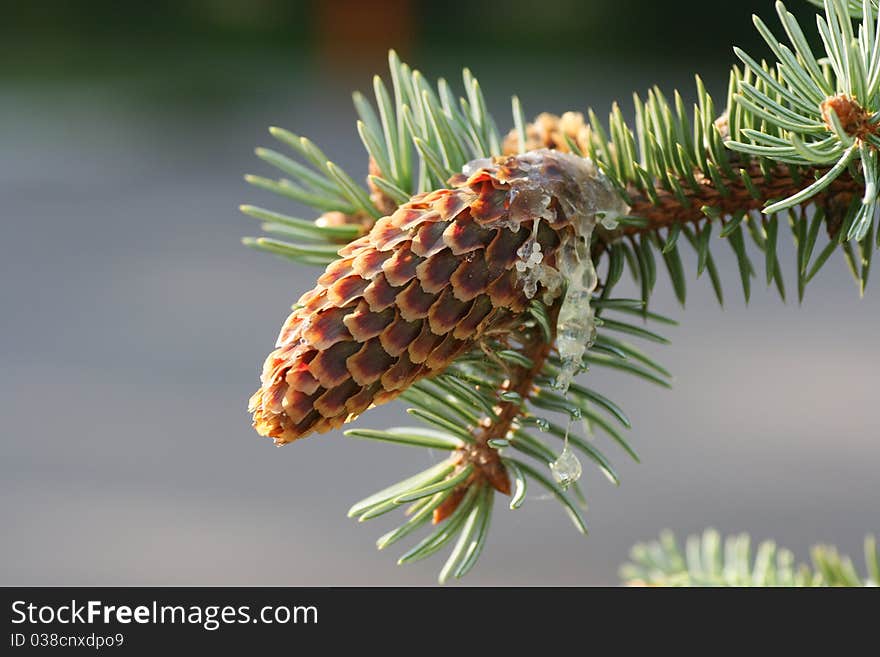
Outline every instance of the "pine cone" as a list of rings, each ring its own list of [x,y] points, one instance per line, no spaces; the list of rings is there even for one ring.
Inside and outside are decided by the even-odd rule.
[[[526,126],[526,151],[531,151],[543,148],[565,152],[572,152],[565,138],[566,135],[579,147],[582,153],[587,153],[590,140],[590,131],[582,113],[578,112],[566,112],[560,117],[550,113],[539,114],[534,121]],[[515,130],[511,130],[505,138],[503,144],[503,153],[508,154],[515,154],[519,152],[519,136]]]
[[[540,290],[548,298],[558,294],[560,281],[555,269],[557,252],[563,240],[576,233],[573,223],[595,210],[595,169],[588,160],[549,151],[537,151],[523,155],[475,161],[450,180],[450,188],[417,195],[390,215],[378,220],[369,233],[339,250],[339,259],[329,265],[314,289],[302,296],[281,330],[275,349],[264,363],[261,388],[249,401],[256,431],[282,444],[339,427],[371,406],[392,400],[420,378],[442,372],[456,357],[473,348],[486,332],[509,329],[520,323],[529,298]]]

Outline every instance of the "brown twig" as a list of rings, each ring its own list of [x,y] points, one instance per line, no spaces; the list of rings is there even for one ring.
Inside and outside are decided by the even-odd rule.
[[[468,488],[481,482],[486,482],[496,490],[506,495],[510,495],[510,483],[509,476],[497,449],[489,444],[492,440],[504,439],[510,431],[514,421],[522,415],[522,405],[532,394],[535,378],[541,373],[552,350],[555,334],[547,342],[540,331],[534,330],[525,335],[521,352],[532,361],[532,367],[513,366],[503,391],[517,393],[523,401],[503,401],[498,404],[496,417],[484,419],[475,432],[475,441],[462,449],[460,465],[470,464],[474,466],[474,474],[464,482],[434,511],[433,522],[438,523],[450,515],[458,506]],[[560,306],[558,301],[548,309],[550,324],[554,333]]]
[[[808,171],[796,177],[788,167],[776,167],[766,177],[758,164],[751,164],[747,170],[758,196],[754,196],[741,178],[723,180],[726,190],[719,190],[711,180],[701,175],[695,175],[699,189],[688,188],[682,180],[682,187],[688,203],[684,204],[676,195],[662,188],[655,190],[659,202],[655,204],[649,197],[639,190],[630,190],[633,201],[631,215],[648,220],[646,227],[630,226],[623,231],[628,234],[635,234],[656,231],[676,223],[698,223],[708,219],[701,208],[707,206],[719,211],[722,216],[759,210],[767,204],[768,200],[785,198],[793,195],[813,182],[813,175],[820,176],[825,172],[820,170]],[[859,185],[849,175],[845,174],[837,178],[824,192],[810,199],[810,203],[822,204],[826,201],[842,194],[851,195],[859,192]]]

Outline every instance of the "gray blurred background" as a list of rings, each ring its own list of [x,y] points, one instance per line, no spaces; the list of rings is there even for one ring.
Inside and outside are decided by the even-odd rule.
[[[2,423],[0,475],[0,585],[376,585],[433,583],[441,558],[402,568],[372,544],[394,522],[388,516],[363,526],[344,517],[350,502],[428,463],[423,451],[351,441],[336,432],[278,450],[253,432],[244,406],[290,305],[312,282],[317,272],[245,249],[238,240],[259,228],[235,209],[247,201],[302,215],[303,209],[248,188],[241,174],[267,172],[251,148],[269,144],[267,125],[282,125],[310,137],[352,173],[366,173],[349,96],[352,88],[370,89],[371,72],[385,72],[384,53],[391,46],[431,77],[455,79],[464,64],[480,78],[501,125],[508,126],[509,93],[519,93],[527,114],[594,107],[603,114],[618,97],[629,112],[631,92],[656,83],[693,99],[692,73],[700,73],[722,103],[733,42],[764,54],[748,18],[753,10],[775,22],[770,0],[728,3],[723,17],[697,17],[698,2],[619,0],[473,2],[454,12],[403,0],[313,3],[215,0],[118,4],[110,2],[12,2],[3,7],[0,29],[0,412]],[[589,538],[580,538],[555,502],[533,499],[515,514],[499,505],[488,547],[467,584],[614,584],[630,545],[669,527],[682,535],[710,526],[777,540],[805,558],[810,544],[828,540],[857,557],[864,533],[880,530],[880,418],[877,413],[880,299],[872,288],[862,300],[842,261],[833,261],[810,287],[804,304],[783,303],[756,278],[750,308],[745,308],[730,248],[720,243],[715,250],[726,286],[726,307],[717,307],[707,280],[695,280],[692,260],[687,312],[677,307],[663,273],[654,307],[681,320],[670,347],[648,346],[677,376],[672,392],[597,370],[587,375],[593,385],[627,408],[635,426],[630,437],[643,459],[638,466],[602,438],[623,479],[618,489],[585,463]],[[359,426],[383,427],[406,421],[400,404],[365,413]],[[794,287],[792,248],[787,239],[782,260],[790,290]],[[792,0],[792,8],[809,17],[811,8]]]

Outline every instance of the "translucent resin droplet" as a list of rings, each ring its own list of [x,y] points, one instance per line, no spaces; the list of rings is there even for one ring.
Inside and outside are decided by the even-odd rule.
[[[562,452],[556,460],[550,464],[550,469],[554,479],[563,489],[566,489],[572,484],[580,479],[582,472],[582,466],[580,460],[570,448],[567,443]]]
[[[549,464],[550,469],[554,479],[560,486],[564,490],[580,479],[582,472],[582,466],[580,461],[574,452],[570,449],[569,440],[569,434],[574,421],[570,420],[566,429],[563,450],[557,459],[553,462]]]
[[[592,294],[597,284],[597,275],[590,256],[590,236],[576,236],[561,246],[559,258],[559,272],[568,283],[557,322],[557,348],[562,364],[554,385],[558,389],[567,391],[572,379],[581,368],[583,355],[592,344],[595,337],[595,318],[594,311],[590,304]]]
[[[619,226],[618,215],[613,213],[607,213],[601,217],[600,222],[604,228],[611,231],[616,230]]]
[[[543,256],[541,245],[537,240],[537,234],[540,223],[539,219],[534,221],[533,233],[516,252],[519,259],[515,264],[516,269],[522,281],[524,294],[529,298],[534,298],[545,268],[542,264]]]

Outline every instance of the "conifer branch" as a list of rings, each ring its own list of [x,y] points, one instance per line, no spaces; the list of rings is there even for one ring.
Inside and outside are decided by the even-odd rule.
[[[697,255],[697,275],[707,273],[719,302],[723,303],[722,283],[712,255],[713,232],[735,252],[746,301],[756,272],[747,241],[762,254],[766,283],[787,294],[777,253],[782,225],[788,224],[797,248],[797,297],[836,250],[841,252],[864,293],[875,243],[880,162],[880,38],[875,1],[826,0],[818,25],[824,53],[813,54],[800,26],[781,2],[775,6],[789,45],[784,45],[758,17],[754,21],[773,58],[769,63],[734,49],[741,63],[731,70],[728,99],[721,111],[697,78],[697,101],[689,112],[677,91],[670,102],[658,88],[634,99],[636,122],[628,126],[616,104],[605,126],[594,113],[542,114],[528,124],[518,98],[512,98],[512,129],[502,140],[474,75],[465,69],[460,98],[442,78],[434,85],[390,53],[390,87],[378,76],[373,80],[374,103],[355,93],[359,135],[369,156],[366,188],[336,165],[313,142],[278,127],[269,130],[295,157],[262,147],[257,157],[283,173],[282,179],[246,176],[252,185],[314,208],[321,216],[311,221],[251,205],[240,208],[271,235],[244,239],[246,245],[302,263],[327,267],[315,286],[296,303],[264,368],[261,387],[249,404],[257,431],[281,444],[340,427],[372,406],[400,397],[428,428],[350,429],[346,436],[447,451],[448,458],[353,505],[349,515],[366,521],[409,504],[406,521],[377,541],[381,550],[433,521],[436,528],[400,558],[401,564],[428,557],[456,539],[440,578],[461,577],[473,567],[486,542],[495,492],[511,495],[510,508],[519,508],[531,483],[549,489],[584,534],[581,465],[573,450],[593,462],[614,484],[619,481],[608,458],[576,429],[602,433],[638,461],[637,454],[621,432],[631,424],[617,404],[571,378],[580,370],[612,368],[668,388],[671,373],[618,334],[655,343],[667,342],[644,322],[674,323],[648,310],[660,260],[682,305],[688,289],[679,249],[682,235]],[[642,291],[639,300],[616,299],[612,292],[627,269]]]
[[[632,216],[644,218],[646,225],[629,225],[622,230],[626,234],[636,234],[653,233],[679,224],[692,223],[699,230],[700,224],[719,219],[723,221],[741,213],[761,212],[768,199],[790,197],[804,190],[808,181],[823,177],[828,171],[819,169],[796,172],[785,166],[773,167],[766,176],[758,164],[748,163],[744,170],[752,183],[748,187],[742,177],[722,179],[723,191],[712,181],[699,174],[694,174],[699,190],[683,189],[683,194],[687,200],[683,203],[676,195],[663,188],[656,188],[650,197],[636,189],[629,190],[629,196],[633,200]],[[838,205],[848,206],[854,194],[861,194],[861,185],[849,175],[842,175],[824,190],[811,199],[811,203],[825,207],[834,199]],[[685,181],[679,180],[677,185],[681,186]]]
[[[867,574],[861,576],[849,557],[841,556],[834,547],[816,546],[811,551],[812,568],[806,564],[797,564],[791,551],[778,547],[771,541],[764,541],[757,546],[753,555],[750,537],[744,534],[723,538],[716,530],[708,529],[701,535],[688,536],[683,551],[671,532],[663,532],[658,540],[634,546],[630,554],[632,561],[621,567],[620,576],[629,586],[666,586],[756,587],[760,586],[809,587],[880,587],[880,551],[874,536],[865,537],[864,556]]]

